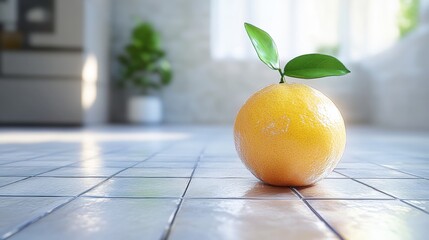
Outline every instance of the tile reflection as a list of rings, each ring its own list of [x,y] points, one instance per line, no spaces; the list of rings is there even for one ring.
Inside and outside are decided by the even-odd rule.
[[[45,173],[39,176],[65,177],[109,177],[117,173],[123,169],[124,168],[106,168],[80,167],[64,167],[59,169]]]
[[[382,191],[401,199],[429,199],[429,180],[423,179],[362,179],[361,181]]]
[[[84,136],[81,142],[81,150],[80,152],[81,156],[81,160],[85,160],[90,159],[93,161],[97,162],[101,162],[101,160],[99,156],[101,153],[101,148],[96,141],[93,136],[89,135],[84,135]]]
[[[46,217],[15,235],[12,239],[34,239],[34,235],[39,239],[61,239],[63,240],[84,239],[159,239],[162,234],[178,204],[178,200],[166,200],[160,199],[156,200],[146,199],[102,199],[80,198]]]
[[[96,188],[92,190],[85,194],[86,196],[109,197],[181,197],[188,183],[189,179],[185,178],[114,178],[105,182]]]
[[[4,187],[0,188],[0,195],[27,196],[75,196],[89,189],[104,180],[103,178],[65,178],[43,177],[35,177],[8,185]]]
[[[22,226],[27,222],[50,211],[56,207],[70,200],[70,198],[62,197],[0,197],[0,218],[0,238],[2,239],[7,237],[10,233],[14,232],[17,226]]]
[[[185,197],[190,198],[257,198],[280,199],[297,199],[298,197],[294,194],[290,188],[269,186],[257,180],[251,179],[215,179],[193,178],[189,186]]]
[[[290,200],[278,200],[274,201],[264,200],[245,200],[185,199],[183,204],[177,216],[171,232],[170,239],[228,239],[335,239],[335,235],[318,219],[302,201]]]
[[[130,168],[126,170],[117,175],[116,177],[182,177],[186,177],[184,178],[191,177],[191,176],[193,169],[191,168]]]
[[[297,188],[300,194],[305,198],[343,198],[348,199],[353,198],[358,199],[362,198],[387,199],[391,198],[391,197],[362,184],[354,181],[350,179],[325,179],[313,185],[308,187],[301,187]]]
[[[396,200],[322,200],[324,201],[309,200],[310,205],[332,226],[339,231],[342,236],[347,239],[426,239],[427,235],[427,226],[429,226],[429,215],[408,205]]]
[[[429,200],[406,200],[408,201],[404,201],[406,202],[428,213],[429,213]]]

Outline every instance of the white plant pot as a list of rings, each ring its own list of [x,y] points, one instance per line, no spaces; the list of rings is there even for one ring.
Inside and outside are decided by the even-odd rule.
[[[149,96],[134,96],[129,99],[128,104],[128,119],[131,123],[152,124],[156,124],[162,122],[162,105],[161,101],[159,97]]]

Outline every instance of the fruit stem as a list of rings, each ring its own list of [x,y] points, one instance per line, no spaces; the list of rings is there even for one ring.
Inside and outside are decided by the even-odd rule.
[[[280,83],[285,83],[284,79],[285,75],[281,70],[282,69],[278,69],[279,72],[281,76],[280,82],[278,83],[282,84]]]

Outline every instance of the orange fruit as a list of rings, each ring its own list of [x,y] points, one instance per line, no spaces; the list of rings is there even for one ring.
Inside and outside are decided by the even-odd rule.
[[[344,151],[346,140],[344,121],[339,111],[332,101],[320,92],[308,86],[301,84],[293,84],[282,83],[270,85],[251,96],[239,111],[234,124],[234,136],[236,149],[241,159],[248,169],[258,178],[268,184],[278,186],[303,186],[310,185],[326,177],[335,167],[339,161]]]

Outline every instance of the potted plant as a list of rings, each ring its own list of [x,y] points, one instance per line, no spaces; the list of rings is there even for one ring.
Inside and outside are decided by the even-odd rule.
[[[162,103],[158,94],[162,87],[169,84],[172,78],[172,73],[170,65],[166,58],[161,46],[159,33],[154,29],[152,25],[146,22],[143,22],[136,25],[132,31],[130,43],[125,46],[123,54],[118,57],[119,62],[121,66],[121,78],[118,84],[122,87],[129,87],[132,94],[128,101],[128,120],[133,123],[158,123],[162,121]]]

